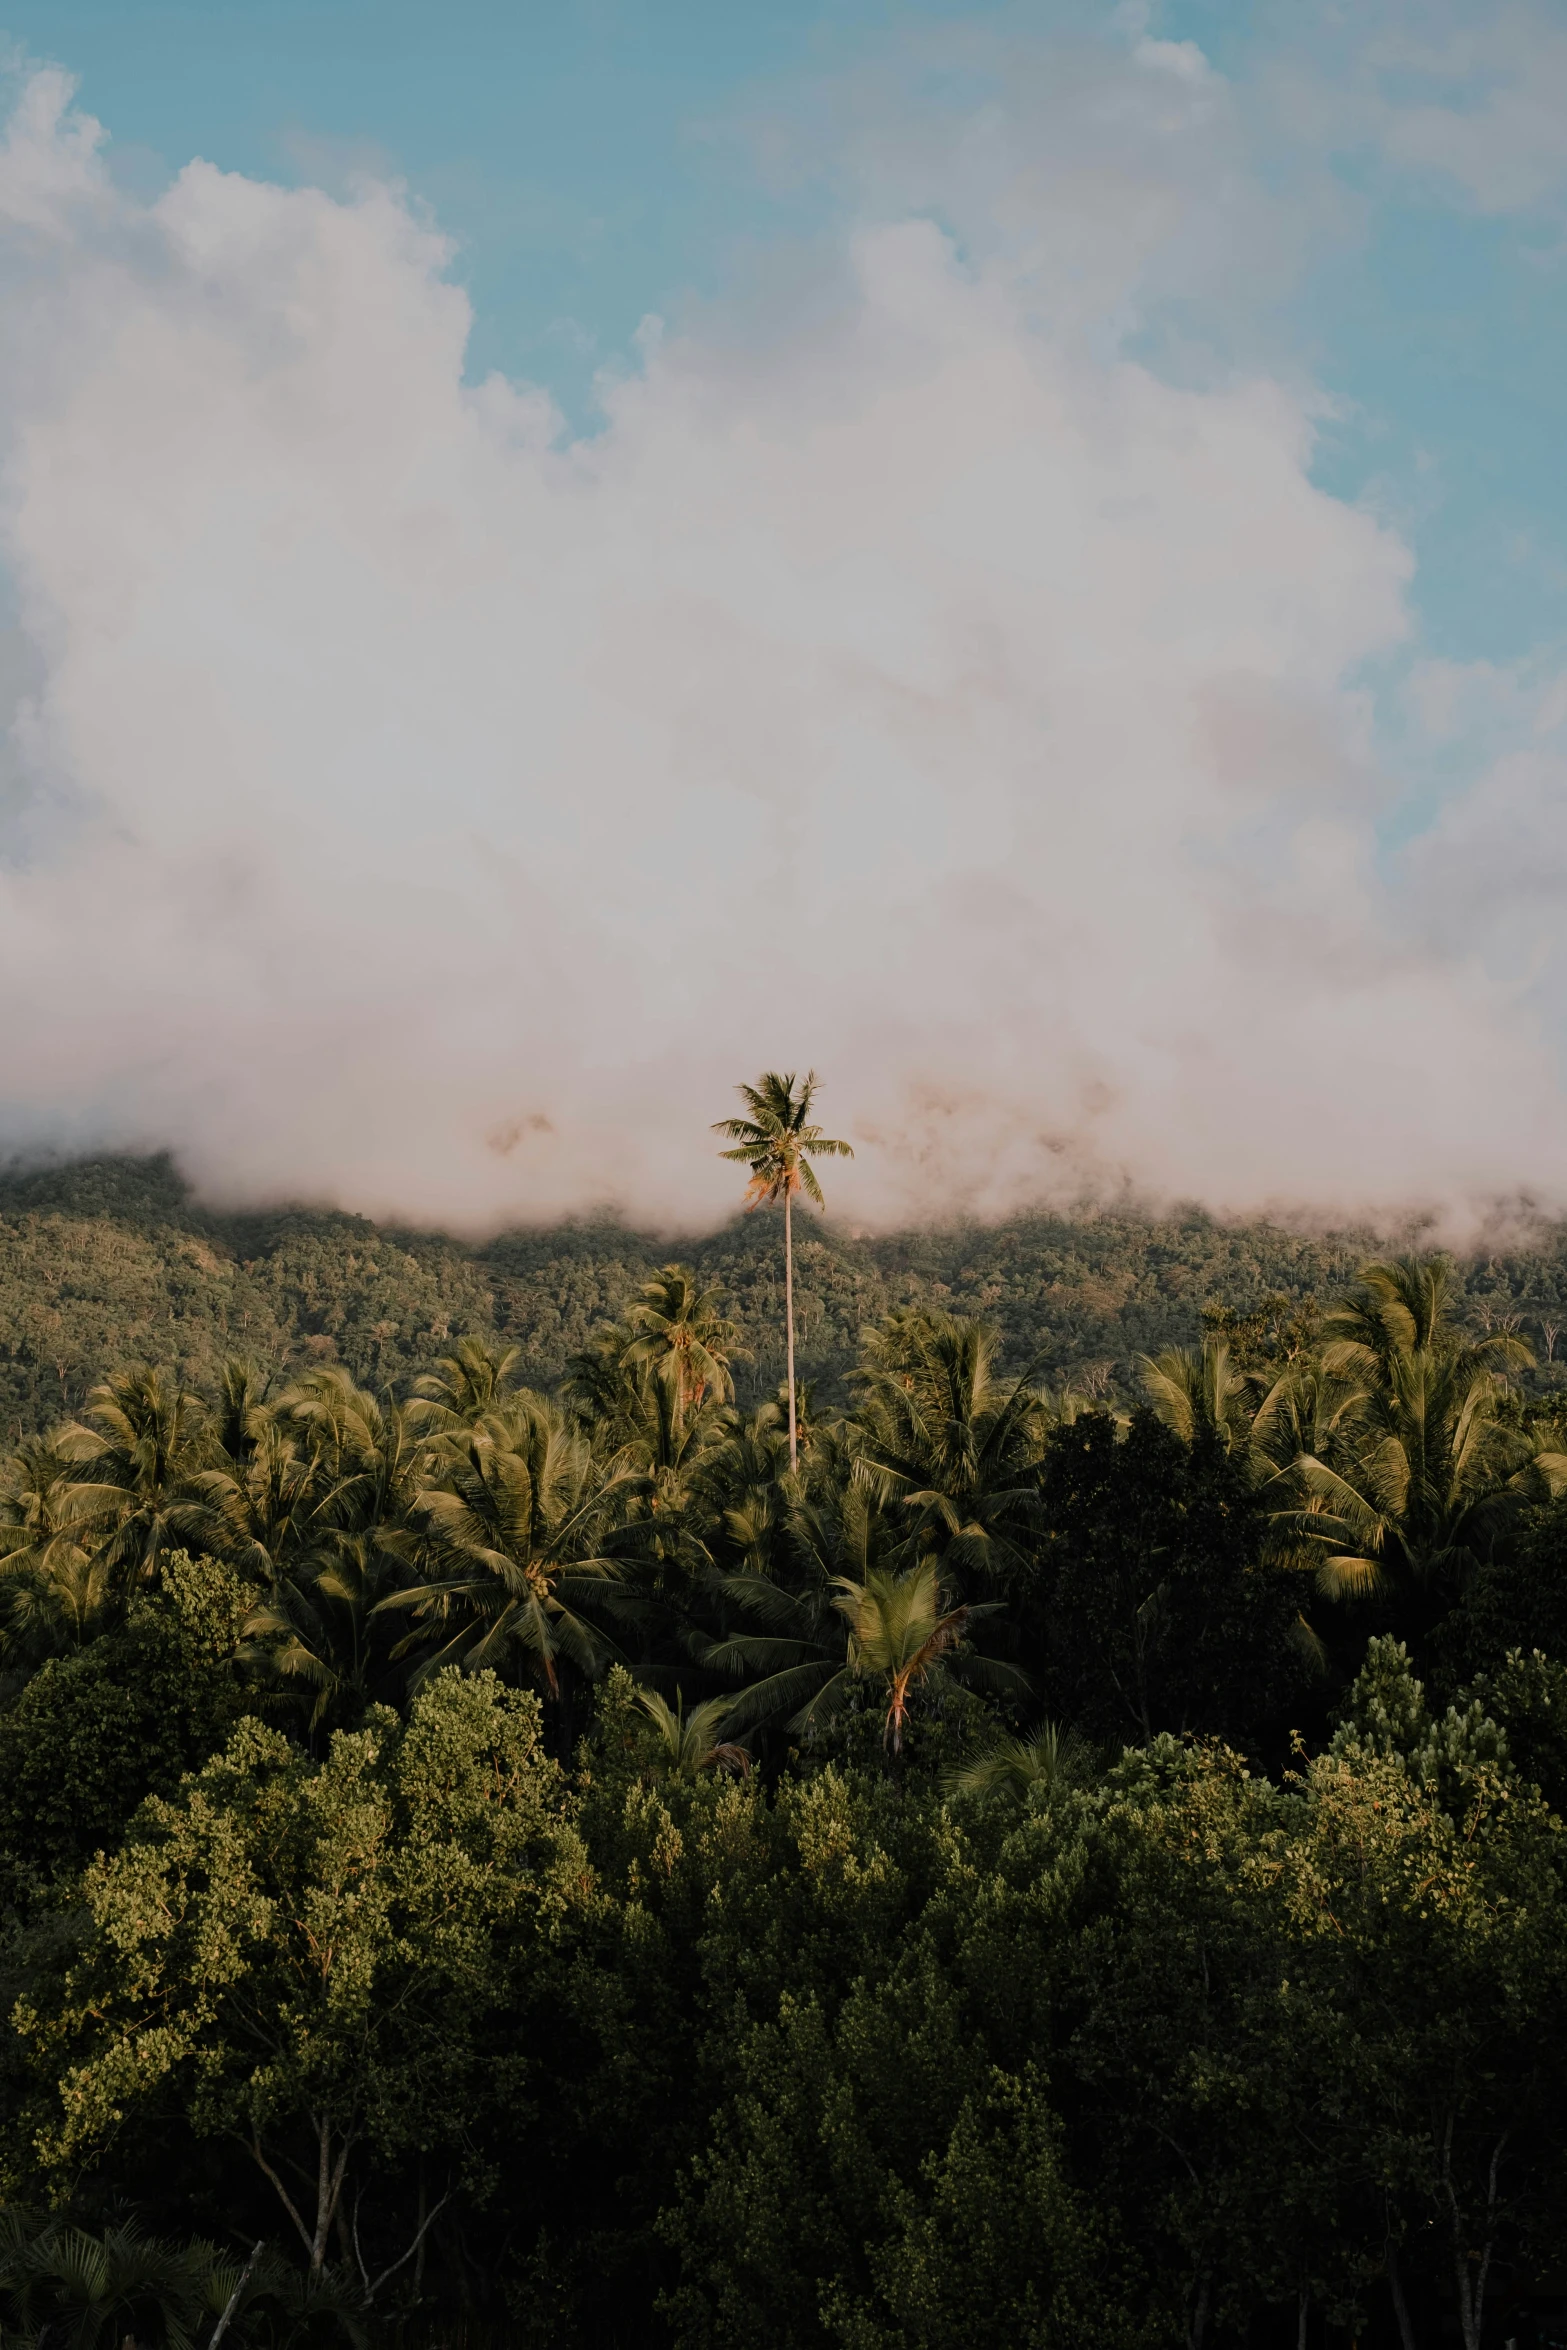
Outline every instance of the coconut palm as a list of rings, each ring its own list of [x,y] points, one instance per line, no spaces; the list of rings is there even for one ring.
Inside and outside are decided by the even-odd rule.
[[[59,1432],[58,1449],[89,1472],[81,1481],[94,1490],[97,1531],[111,1573],[118,1579],[152,1580],[164,1549],[201,1546],[207,1531],[206,1512],[193,1483],[212,1456],[213,1445],[207,1409],[200,1397],[182,1388],[175,1373],[143,1363],[118,1373],[90,1392],[81,1422]]]
[[[23,1442],[0,1474],[0,1653],[14,1669],[29,1671],[51,1655],[67,1652],[111,1627],[123,1611],[123,1592],[100,1545],[105,1495],[98,1487],[80,1481],[72,1464],[46,1439]]]
[[[896,1311],[880,1329],[867,1333],[855,1381],[863,1460],[883,1473],[910,1529],[910,1549],[937,1557],[948,1579],[980,1579],[996,1585],[1025,1573],[1030,1561],[1029,1539],[1037,1519],[1039,1468],[1053,1414],[1025,1371],[1013,1380],[996,1376],[999,1334],[987,1324],[929,1310]]]
[[[813,1070],[797,1083],[795,1073],[764,1072],[755,1086],[742,1085],[737,1088],[751,1115],[717,1122],[712,1130],[727,1137],[734,1146],[719,1155],[750,1169],[747,1199],[749,1206],[784,1204],[786,1341],[790,1468],[798,1470],[798,1449],[792,1275],[792,1202],[800,1191],[820,1208],[826,1205],[810,1160],[818,1156],[854,1157],[849,1143],[831,1139],[809,1121],[818,1081]]]
[[[506,1410],[442,1441],[437,1457],[439,1477],[418,1494],[416,1526],[390,1539],[427,1570],[423,1579],[382,1599],[376,1609],[412,1612],[416,1625],[396,1652],[424,1649],[414,1682],[451,1662],[472,1669],[521,1665],[554,1697],[560,1696],[560,1663],[566,1661],[591,1680],[617,1652],[605,1634],[582,1614],[583,1605],[612,1603],[623,1569],[607,1545],[639,1485],[634,1471],[599,1466],[584,1435],[545,1399],[521,1393]]]
[[[664,1765],[673,1776],[690,1777],[714,1767],[748,1772],[752,1758],[741,1744],[722,1739],[721,1733],[735,1701],[727,1697],[710,1698],[685,1714],[683,1696],[678,1695],[673,1709],[658,1692],[639,1686],[635,1700],[654,1724]]]
[[[935,1562],[927,1558],[901,1573],[882,1565],[868,1565],[862,1577],[835,1574],[824,1593],[797,1595],[761,1577],[724,1577],[724,1594],[770,1628],[768,1635],[734,1634],[708,1645],[701,1660],[712,1670],[760,1671],[763,1677],[737,1695],[728,1719],[731,1729],[740,1729],[796,1706],[788,1727],[808,1737],[826,1727],[868,1682],[879,1686],[884,1745],[898,1755],[914,1693],[941,1682],[974,1621],[996,1611],[992,1605],[948,1607]],[[964,1657],[961,1676],[1015,1696],[1028,1690],[1027,1678],[1015,1669],[985,1657]],[[875,1504],[862,1495],[864,1524],[868,1550],[874,1543]]]
[[[0,2212],[0,2305],[8,2308],[7,2336],[42,2341],[47,2334],[71,2345],[71,2350],[95,2350],[99,2342],[160,2335],[170,2350],[192,2350],[203,2333],[209,2246],[175,2250],[144,2234],[134,2222],[112,2225],[97,2235],[52,2219],[33,2232],[20,2212]]]
[[[226,1459],[195,1482],[211,1514],[212,1546],[263,1585],[246,1627],[252,1659],[310,1696],[310,1728],[356,1720],[371,1700],[396,1692],[389,1626],[376,1625],[377,1605],[406,1578],[419,1543],[410,1537],[415,1505],[429,1476],[432,1448],[414,1405],[402,1406],[360,1390],[340,1365],[310,1371],[255,1423],[249,1459]]]
[[[73,1572],[93,1556],[105,1511],[119,1502],[119,1488],[98,1485],[82,1477],[77,1464],[53,1437],[23,1440],[0,1472],[0,1576],[42,1575],[47,1581]]]
[[[646,1405],[643,1390],[646,1374],[638,1375],[626,1362],[636,1335],[625,1322],[599,1324],[586,1346],[569,1357],[560,1392],[601,1457],[612,1457],[637,1435]]]
[[[404,1519],[428,1474],[433,1445],[418,1408],[358,1388],[344,1366],[330,1365],[311,1370],[277,1401],[277,1416],[299,1430],[332,1485],[332,1521],[346,1533],[369,1533],[381,1526],[394,1527]]]
[[[1094,1771],[1094,1748],[1077,1730],[1046,1721],[1029,1736],[998,1735],[946,1775],[948,1792],[1002,1797],[1020,1803],[1085,1783]]]
[[[1325,1373],[1317,1359],[1291,1359],[1269,1387],[1259,1373],[1235,1370],[1227,1340],[1209,1335],[1200,1349],[1172,1348],[1140,1361],[1143,1386],[1156,1416],[1188,1445],[1215,1441],[1244,1474],[1260,1500],[1266,1557],[1271,1564],[1304,1570],[1331,1597],[1337,1586],[1324,1570],[1321,1541],[1303,1530],[1307,1518],[1322,1516],[1304,1490],[1300,1464],[1305,1457],[1338,1459],[1343,1452],[1346,1426],[1360,1405],[1360,1392],[1353,1382]],[[1304,1611],[1295,1620],[1294,1643],[1310,1670],[1325,1670],[1328,1650]]]
[[[838,1577],[838,1608],[849,1624],[849,1672],[881,1682],[884,1702],[884,1743],[898,1754],[913,1690],[939,1673],[942,1659],[962,1641],[972,1615],[968,1607],[945,1607],[935,1563],[927,1559],[900,1575],[872,1569],[863,1582]]]
[[[1422,1589],[1464,1576],[1492,1547],[1528,1503],[1567,1490],[1567,1457],[1556,1435],[1528,1434],[1509,1424],[1502,1409],[1510,1371],[1533,1359],[1521,1340],[1507,1331],[1472,1340],[1457,1327],[1453,1312],[1454,1275],[1449,1259],[1409,1257],[1364,1265],[1355,1290],[1325,1317],[1321,1374],[1347,1391],[1332,1418],[1333,1444],[1298,1456],[1292,1467],[1297,1502],[1282,1515],[1283,1531],[1315,1553],[1324,1588],[1346,1596],[1373,1590],[1391,1581]]]
[[[196,1474],[191,1485],[208,1510],[207,1547],[245,1574],[263,1582],[288,1572],[318,1549],[328,1525],[333,1483],[328,1465],[320,1453],[308,1446],[298,1425],[263,1410],[252,1414],[238,1456],[224,1448],[214,1466]]]
[[[833,1610],[831,1589],[795,1592],[763,1572],[747,1570],[717,1577],[714,1593],[731,1624],[715,1638],[693,1640],[691,1653],[706,1671],[748,1684],[733,1697],[726,1726],[738,1733],[788,1713],[791,1728],[810,1728],[814,1703],[843,1675],[846,1646],[845,1626]]]
[[[693,1504],[709,1557],[723,1570],[771,1573],[789,1515],[786,1490],[780,1481],[787,1459],[787,1431],[780,1405],[768,1399],[743,1418],[731,1413],[723,1416],[693,1475]]]
[[[617,1447],[607,1464],[615,1471],[635,1470],[643,1482],[638,1507],[649,1514],[672,1522],[688,1510],[695,1497],[695,1479],[713,1446],[732,1423],[733,1415],[711,1398],[693,1405],[684,1400],[680,1384],[649,1365],[625,1373],[625,1387],[616,1419]]]
[[[703,1288],[691,1268],[673,1263],[661,1268],[642,1288],[626,1310],[626,1323],[631,1335],[621,1360],[631,1369],[646,1367],[671,1378],[685,1408],[696,1409],[708,1394],[723,1402],[733,1394],[729,1366],[737,1351],[738,1330],[720,1311],[718,1289]]]
[[[1200,1432],[1212,1432],[1232,1457],[1250,1452],[1258,1385],[1256,1377],[1235,1369],[1227,1341],[1209,1336],[1199,1349],[1172,1347],[1153,1357],[1140,1356],[1138,1364],[1142,1385],[1155,1414],[1189,1445]]]
[[[694,1654],[705,1669],[749,1683],[735,1700],[730,1726],[743,1728],[791,1712],[791,1727],[808,1730],[829,1717],[851,1692],[852,1679],[845,1679],[849,1634],[839,1606],[841,1575],[859,1581],[878,1570],[891,1572],[902,1534],[889,1509],[889,1482],[877,1472],[858,1468],[852,1451],[847,1449],[813,1480],[814,1491],[783,1500],[783,1544],[797,1571],[788,1582],[769,1572],[777,1535],[775,1496],[759,1481],[747,1492],[743,1506],[725,1511],[724,1534],[747,1562],[740,1570],[715,1576],[711,1590],[727,1623],[721,1636],[694,1644]],[[768,1428],[761,1429],[754,1444],[757,1471],[766,1466]],[[828,1691],[821,1714],[812,1710]]]
[[[378,1530],[358,1533],[323,1527],[317,1540],[299,1555],[285,1561],[269,1579],[245,1622],[246,1661],[261,1666],[309,1699],[308,1728],[352,1726],[371,1703],[401,1696],[401,1674],[394,1669],[396,1651],[377,1625],[378,1608],[395,1584],[399,1564],[391,1541]]]
[[[415,1423],[436,1433],[471,1426],[487,1413],[503,1408],[516,1389],[516,1370],[521,1361],[520,1347],[490,1348],[476,1338],[465,1337],[456,1342],[451,1354],[438,1359],[434,1370],[415,1379],[412,1393],[420,1401]]]
[[[648,1637],[684,1622],[693,1586],[710,1573],[709,1516],[703,1475],[711,1454],[730,1429],[735,1415],[710,1396],[692,1407],[677,1380],[645,1362],[619,1371],[612,1418],[586,1439],[596,1475],[618,1493],[614,1546],[623,1581],[608,1603],[622,1620],[639,1619]]]
[[[272,1382],[271,1375],[249,1361],[230,1357],[223,1365],[219,1379],[217,1407],[212,1420],[212,1435],[220,1453],[236,1464],[243,1461],[263,1430],[272,1424],[268,1403]]]

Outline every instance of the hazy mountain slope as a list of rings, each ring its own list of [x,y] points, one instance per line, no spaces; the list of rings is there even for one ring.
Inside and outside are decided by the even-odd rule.
[[[523,1345],[530,1378],[547,1383],[654,1265],[680,1253],[725,1287],[752,1352],[742,1389],[754,1395],[781,1377],[781,1243],[774,1217],[742,1218],[704,1240],[677,1243],[604,1222],[507,1233],[484,1245],[386,1228],[338,1211],[295,1209],[224,1215],[198,1205],[167,1159],[83,1161],[51,1170],[0,1174],[0,1408],[7,1436],[72,1411],[102,1371],[137,1355],[173,1361],[200,1383],[233,1351],[280,1364],[335,1357],[372,1382],[405,1377],[461,1331],[497,1332]],[[1077,1221],[1045,1216],[868,1238],[802,1218],[797,1281],[802,1373],[834,1388],[864,1326],[898,1304],[929,1301],[996,1318],[1017,1361],[1041,1354],[1047,1374],[1124,1371],[1135,1352],[1195,1336],[1205,1302],[1246,1307],[1267,1293],[1331,1290],[1366,1250],[1363,1235],[1305,1238],[1266,1224],[1226,1226],[1195,1211],[1158,1221],[1113,1214]],[[1526,1335],[1544,1350],[1539,1323],[1567,1313],[1567,1252],[1554,1229],[1533,1248],[1476,1260],[1466,1272],[1480,1314],[1522,1313]]]

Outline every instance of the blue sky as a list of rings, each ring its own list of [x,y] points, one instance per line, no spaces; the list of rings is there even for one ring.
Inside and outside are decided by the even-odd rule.
[[[939,8],[875,0],[395,0],[13,0],[3,20],[13,41],[79,76],[81,103],[106,124],[120,175],[147,189],[195,155],[253,176],[334,183],[364,168],[399,175],[460,246],[454,269],[475,302],[470,371],[494,367],[549,385],[574,420],[590,420],[593,371],[625,361],[639,320],[720,292],[771,246],[820,231],[842,199],[829,150],[780,176],[765,170],[768,123],[809,124],[809,93],[905,52],[935,25],[1001,28],[1046,47],[1062,30],[1115,29],[1119,11],[1048,7]],[[1426,651],[1449,659],[1509,661],[1554,647],[1567,631],[1567,466],[1560,461],[1567,337],[1561,183],[1502,210],[1439,177],[1391,173],[1361,137],[1327,132],[1310,160],[1331,178],[1346,210],[1268,306],[1296,359],[1342,407],[1322,440],[1318,477],[1342,496],[1375,498],[1416,546],[1420,567],[1412,592]],[[1161,38],[1196,41],[1260,118],[1280,72],[1317,74],[1329,92],[1358,84],[1393,15],[1312,5],[1270,8],[1251,0],[1179,0],[1150,21]],[[1432,42],[1483,34],[1490,10],[1416,10]],[[1490,85],[1483,36],[1469,77],[1440,93],[1462,108]],[[1394,99],[1421,95],[1421,73],[1396,66],[1381,82]]]

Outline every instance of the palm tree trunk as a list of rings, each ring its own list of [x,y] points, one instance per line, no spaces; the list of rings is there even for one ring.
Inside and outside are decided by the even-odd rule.
[[[255,2241],[240,2276],[219,2318],[209,2339],[207,2350],[217,2350],[237,2310],[257,2261],[265,2248],[265,2239]]]
[[[797,1469],[798,1448],[797,1433],[793,1307],[792,1292],[792,1242],[791,1197],[787,1189],[784,1194],[785,1220],[786,1297],[786,1337],[790,1466],[792,1471]]]

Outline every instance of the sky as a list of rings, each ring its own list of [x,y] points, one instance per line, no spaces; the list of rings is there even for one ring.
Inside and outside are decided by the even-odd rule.
[[[676,1225],[711,1219],[729,1199],[706,1126],[759,1066],[818,1067],[824,1119],[857,1146],[834,1202],[865,1222],[1131,1191],[1239,1212],[1488,1215],[1515,1198],[1566,1207],[1567,469],[1560,464],[1567,214],[1567,19],[1530,4],[896,6],[892,0],[500,6],[481,0],[55,0],[1,11],[9,124],[0,158],[0,927],[0,1149],[169,1148],[214,1197],[304,1196],[470,1228],[611,1204]]]

